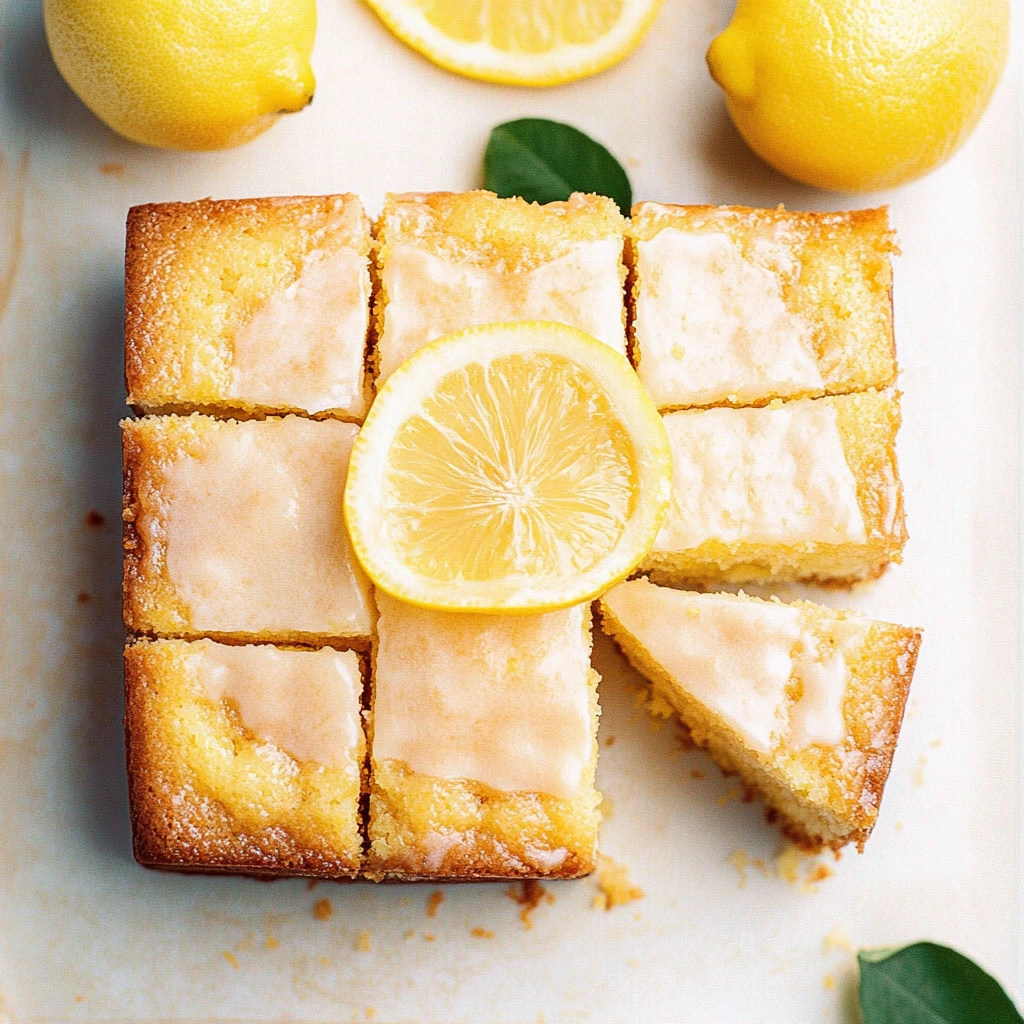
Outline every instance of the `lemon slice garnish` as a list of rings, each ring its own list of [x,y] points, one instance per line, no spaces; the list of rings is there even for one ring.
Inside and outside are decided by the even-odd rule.
[[[530,322],[474,327],[427,344],[395,371],[381,390],[354,445],[345,496],[345,513],[355,552],[374,583],[397,598],[426,607],[501,613],[550,610],[589,600],[628,575],[650,551],[669,504],[672,464],[664,425],[627,360],[605,344],[571,327],[553,323]]]

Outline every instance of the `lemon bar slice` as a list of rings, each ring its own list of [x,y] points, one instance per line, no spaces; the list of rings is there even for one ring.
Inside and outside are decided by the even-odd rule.
[[[376,303],[378,385],[424,343],[463,328],[488,323],[533,320],[556,321],[578,328],[626,354],[623,255],[625,221],[611,199],[575,193],[568,201],[537,205],[518,199],[501,199],[486,191],[465,193],[389,194],[376,227],[376,257],[379,281]]]
[[[595,786],[598,675],[590,666],[591,635],[589,605],[536,615],[505,616],[432,611],[400,602],[377,590],[380,615],[373,670],[368,873],[371,877],[424,878],[578,877],[594,867],[600,798]]]
[[[188,637],[200,636],[291,643],[342,641],[366,645],[373,628],[373,605],[369,585],[354,556],[343,520],[343,494],[356,426],[336,420],[315,421],[294,416],[241,422],[219,420],[196,414],[189,417],[167,416],[124,421],[124,617],[132,632]]]
[[[886,387],[895,380],[896,370],[892,315],[890,254],[897,251],[885,209],[830,213],[809,213],[739,207],[677,206],[646,202],[634,206],[626,244],[631,273],[631,335],[638,372],[656,405],[664,410],[697,406],[765,404],[776,398],[810,397]]]
[[[139,863],[173,870],[351,877],[361,864],[360,798],[365,764],[365,742],[360,709],[363,670],[354,652],[281,650],[270,646],[227,646],[208,640],[137,640],[125,649],[127,756],[134,852]]]
[[[293,412],[361,421],[367,407],[368,381],[365,369],[370,299],[370,223],[357,196],[338,195],[154,204],[129,210],[126,253],[126,376],[129,404],[143,412],[209,412],[221,415],[258,415]]]
[[[643,568],[656,582],[673,584],[786,580],[798,579],[842,583],[879,575],[891,562],[899,562],[906,539],[902,494],[894,446],[901,415],[896,393],[869,391],[857,394],[782,402],[761,408],[719,408],[676,411],[663,415],[674,462],[671,508]]]
[[[636,669],[651,681],[655,693],[672,707],[700,745],[705,746],[725,770],[737,773],[781,817],[786,834],[809,849],[839,848],[852,841],[862,848],[874,826],[897,740],[921,638],[921,631],[807,603],[786,604],[727,594],[698,594],[666,589],[641,578],[614,586],[600,601],[601,623]]]

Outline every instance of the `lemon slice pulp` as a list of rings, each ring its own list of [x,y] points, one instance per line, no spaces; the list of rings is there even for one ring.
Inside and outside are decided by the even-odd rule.
[[[590,599],[630,573],[649,551],[668,507],[671,471],[668,444],[661,419],[626,359],[603,343],[560,323],[521,323],[471,328],[424,346],[387,379],[355,443],[346,487],[345,513],[356,554],[374,583],[397,598],[433,608],[502,612],[547,610]]]
[[[661,7],[663,0],[507,0],[496,3],[491,0],[366,0],[397,37],[442,67],[477,79],[521,85],[550,85],[576,80],[605,69],[628,55],[639,43]]]

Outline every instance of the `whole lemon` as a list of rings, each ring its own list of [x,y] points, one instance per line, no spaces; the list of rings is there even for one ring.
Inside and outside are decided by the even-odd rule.
[[[951,156],[970,134],[985,109],[1007,60],[1010,16],[1010,0],[739,0],[731,23],[710,45],[706,58],[713,78],[725,90],[727,109],[741,135],[760,157],[787,176],[825,189],[859,191],[887,188],[919,177]]]
[[[309,60],[316,28],[316,0],[44,0],[45,29],[53,57],[68,84],[91,110],[117,132],[137,142],[164,148],[199,150],[226,148],[245,142],[268,128],[280,113],[302,110],[312,99],[315,83]]]

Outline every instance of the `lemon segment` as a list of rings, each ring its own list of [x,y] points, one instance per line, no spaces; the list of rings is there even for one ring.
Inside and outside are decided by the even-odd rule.
[[[671,486],[671,460],[664,425],[627,360],[605,344],[573,328],[553,323],[532,322],[474,327],[427,344],[393,373],[378,395],[353,448],[343,507],[355,552],[374,584],[401,600],[431,608],[502,613],[551,610],[591,599],[629,574],[649,552],[668,508]]]
[[[593,75],[626,57],[639,43],[662,6],[662,0],[505,0],[499,4],[490,0],[366,0],[394,35],[441,67],[474,78],[500,83],[535,86],[555,85]]]

